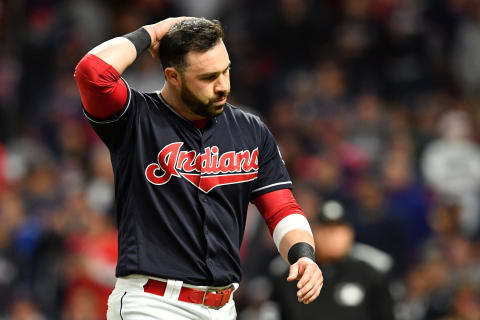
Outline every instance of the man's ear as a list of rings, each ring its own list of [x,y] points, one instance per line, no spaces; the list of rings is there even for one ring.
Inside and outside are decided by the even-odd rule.
[[[181,85],[181,78],[180,74],[175,68],[171,67],[167,67],[164,71],[166,81],[167,81],[173,85],[173,86],[177,87]]]

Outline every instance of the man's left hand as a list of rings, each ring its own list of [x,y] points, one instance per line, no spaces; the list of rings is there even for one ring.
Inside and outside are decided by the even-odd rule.
[[[298,280],[297,287],[299,289],[297,292],[297,297],[299,302],[303,302],[304,304],[308,304],[315,300],[319,296],[321,289],[323,285],[323,276],[321,271],[317,264],[309,258],[304,257],[299,259],[298,261],[290,266],[289,274],[286,281]]]

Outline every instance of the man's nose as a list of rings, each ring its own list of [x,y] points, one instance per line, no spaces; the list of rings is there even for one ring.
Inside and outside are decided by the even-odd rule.
[[[216,83],[214,89],[216,94],[217,93],[224,92],[228,92],[230,83],[229,78],[227,75],[220,75]]]

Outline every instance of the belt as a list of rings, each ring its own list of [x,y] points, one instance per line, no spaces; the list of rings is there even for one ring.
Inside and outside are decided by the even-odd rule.
[[[207,289],[205,290],[190,288],[183,286],[182,285],[179,296],[177,300],[197,304],[201,304],[208,307],[215,308],[220,308],[229,302],[233,290],[233,286],[223,289],[219,290],[215,289]],[[144,292],[155,294],[160,296],[164,296],[167,285],[166,282],[153,279],[149,279],[144,286]]]

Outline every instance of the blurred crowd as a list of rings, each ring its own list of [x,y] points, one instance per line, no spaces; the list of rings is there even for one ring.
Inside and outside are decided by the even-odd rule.
[[[114,270],[117,254],[113,178],[109,154],[83,117],[80,99],[72,73],[81,56],[98,43],[170,16],[187,15],[220,19],[226,30],[226,43],[232,62],[232,90],[230,102],[259,115],[273,132],[291,176],[297,200],[313,225],[324,203],[333,200],[341,204],[355,233],[355,242],[380,251],[392,262],[385,274],[393,301],[392,311],[397,320],[480,320],[480,1],[474,0],[62,0],[3,0],[0,7],[0,320],[41,320],[48,319],[89,320],[105,319],[106,299],[115,282]],[[253,206],[249,215],[242,256],[245,272],[244,281],[236,297],[239,319],[282,320],[282,310],[275,301],[273,268],[277,254],[267,228]],[[124,75],[131,86],[141,91],[159,90],[164,82],[159,63],[145,53]]]

